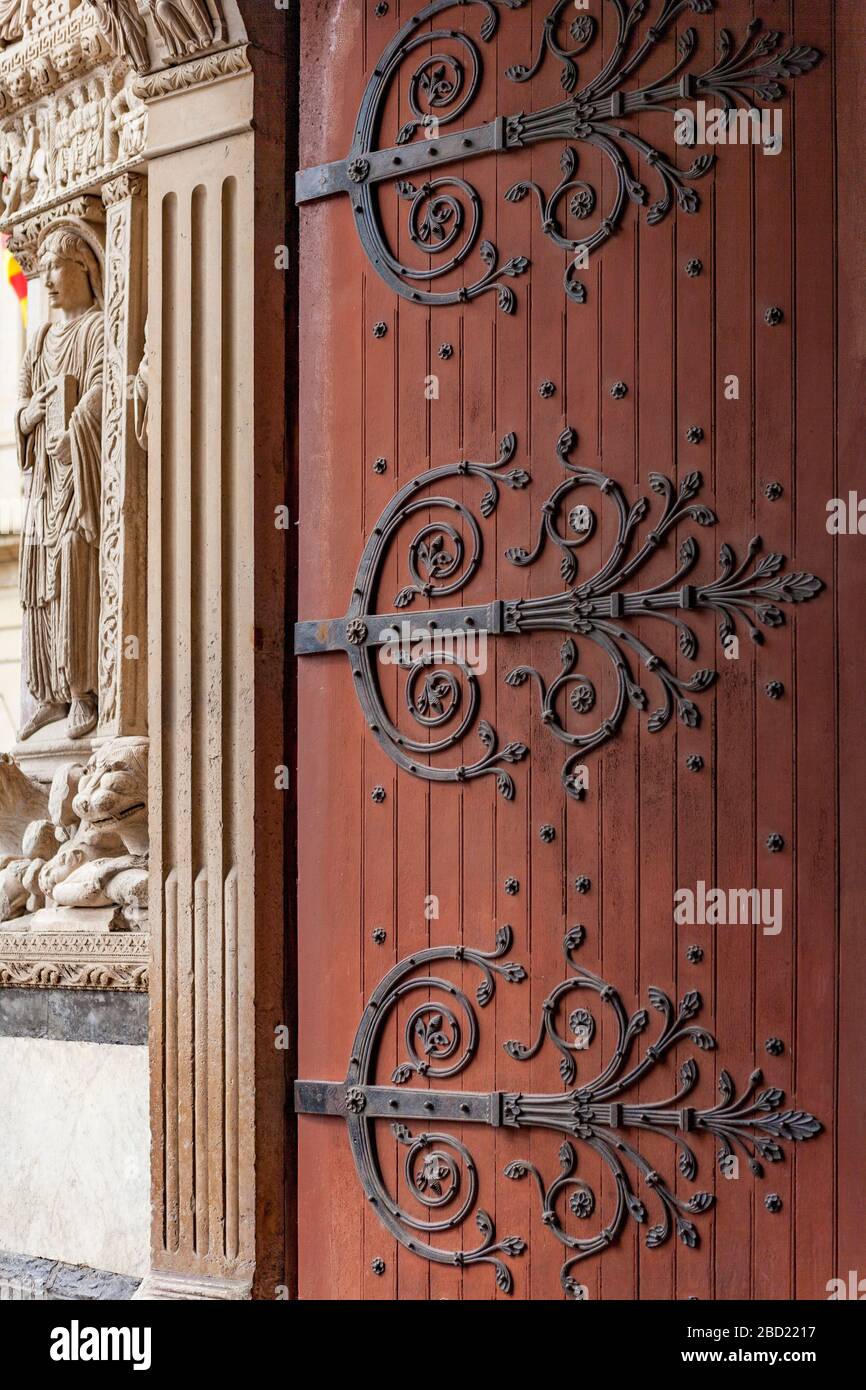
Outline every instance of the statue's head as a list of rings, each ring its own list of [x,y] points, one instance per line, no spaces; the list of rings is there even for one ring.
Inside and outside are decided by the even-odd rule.
[[[88,240],[67,226],[49,232],[40,243],[39,254],[40,271],[51,307],[75,314],[80,314],[102,303],[102,275],[99,261]]]

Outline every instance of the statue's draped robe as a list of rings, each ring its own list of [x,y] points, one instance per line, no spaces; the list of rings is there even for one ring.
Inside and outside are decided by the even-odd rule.
[[[31,478],[21,551],[20,592],[24,615],[23,657],[26,686],[39,703],[69,703],[73,697],[97,693],[101,450],[104,326],[102,310],[94,308],[70,323],[42,327],[26,356],[22,370],[20,397],[23,408],[38,389],[56,377],[73,376],[78,383],[78,403],[70,419],[71,461],[68,465],[47,453],[47,418],[28,435],[21,432],[19,411],[17,433],[20,465]]]
[[[114,53],[128,57],[139,71],[144,72],[149,68],[150,64],[147,42],[147,28],[134,3],[127,6],[124,0],[109,0],[101,6],[97,0],[90,0],[97,23]]]
[[[21,17],[22,5],[22,0],[0,0],[0,45],[11,42],[21,37],[22,31]]]

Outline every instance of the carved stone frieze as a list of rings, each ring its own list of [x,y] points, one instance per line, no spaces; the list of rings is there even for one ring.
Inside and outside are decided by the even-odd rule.
[[[230,36],[219,0],[147,0],[147,7],[139,7],[138,0],[0,0],[0,119],[46,97],[114,57],[123,74],[142,73],[186,62],[238,38]]]
[[[134,92],[132,79],[123,63],[115,62],[100,67],[57,92],[0,121],[0,173],[4,178],[0,195],[0,223],[14,223],[38,208],[51,206],[122,172],[141,158],[146,143],[147,113],[143,100]]]
[[[136,0],[84,0],[84,4],[93,13],[98,29],[112,53],[125,59],[136,71],[147,72],[151,65],[146,24],[137,7]]]
[[[226,28],[219,0],[148,0],[146,9],[134,0],[83,0],[84,5],[92,12],[99,32],[111,51],[139,73],[145,73],[166,63],[172,64],[185,62],[189,58],[225,42]]]
[[[110,49],[97,25],[93,10],[78,0],[27,0],[20,12],[21,41],[10,42],[15,29],[8,28],[13,19],[7,20],[8,45],[0,54],[0,116],[11,113],[54,92],[77,76],[93,68],[110,56]],[[3,40],[3,16],[9,8],[9,0],[0,0],[0,45]]]
[[[148,8],[154,24],[160,45],[168,61],[181,62],[192,55],[206,50],[221,42],[225,34],[225,25],[218,0],[148,0]]]
[[[230,31],[219,0],[149,0],[146,7],[137,0],[23,0],[20,9],[13,8],[12,0],[0,0],[0,231],[9,233],[37,210],[50,209],[75,195],[94,192],[102,183],[140,165],[147,145],[147,102],[251,70],[236,17]]]
[[[17,42],[22,38],[24,30],[24,0],[0,0],[0,49],[4,48],[11,43]]]

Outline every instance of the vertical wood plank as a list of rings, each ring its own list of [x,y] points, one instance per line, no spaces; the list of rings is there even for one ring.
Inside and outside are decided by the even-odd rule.
[[[303,810],[298,826],[299,1068],[301,1077],[343,1077],[364,998],[360,970],[362,930],[358,886],[361,879],[363,758],[368,745],[364,722],[340,656],[298,665],[298,804]],[[363,468],[364,259],[358,247],[349,205],[317,204],[304,211],[300,263],[300,378],[299,617],[304,618],[345,611],[364,537]],[[335,1134],[327,1119],[301,1117],[298,1124],[300,1297],[308,1299],[358,1299],[363,1286],[362,1235],[364,1208],[344,1131]],[[361,8],[342,6],[339,44],[332,46],[322,13],[302,12],[300,165],[340,157],[364,88],[357,58],[363,44]],[[333,370],[338,340],[340,371]]]
[[[862,846],[866,809],[866,752],[861,715],[865,652],[862,640],[863,536],[848,535],[837,538],[835,572],[839,779],[839,836],[838,841],[839,909],[837,1151],[837,1264],[829,1277],[847,1278],[852,1269],[862,1278],[866,1264],[862,1217],[863,1167],[866,1150],[866,1126],[857,1058],[863,1055],[866,1012],[863,1007],[863,983],[866,978],[866,948],[862,926],[862,904],[866,887],[866,861]],[[837,3],[835,10],[835,89],[837,197],[837,372],[836,405],[837,478],[833,496],[848,498],[850,490],[864,496],[862,453],[862,405],[866,383],[866,332],[862,307],[864,281],[863,186],[859,168],[863,103],[866,92],[866,32],[862,11]]]
[[[727,540],[741,560],[755,528],[752,466],[754,423],[753,157],[750,151],[737,146],[720,149],[715,175],[714,317],[717,371],[715,384],[716,508]],[[714,665],[721,675],[716,695],[717,743],[715,794],[716,877],[712,886],[750,888],[756,881],[754,650],[741,626],[737,658],[728,659],[717,640]],[[714,1031],[720,1043],[719,1070],[723,1065],[741,1086],[752,1070],[754,1026],[754,936],[751,927],[714,926],[707,933],[716,975]],[[754,1184],[743,1155],[739,1155],[734,1177],[717,1176],[718,1197],[714,1222],[715,1260],[715,1299],[752,1298],[752,1212]],[[732,0],[720,22],[740,40],[752,18],[752,0]],[[740,401],[725,401],[723,379],[731,373],[740,376]]]

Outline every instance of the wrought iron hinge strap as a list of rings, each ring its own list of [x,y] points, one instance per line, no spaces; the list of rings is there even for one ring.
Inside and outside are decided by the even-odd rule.
[[[488,123],[463,132],[421,142],[408,146],[397,146],[384,150],[354,152],[346,159],[299,171],[296,175],[296,201],[298,205],[342,193],[356,195],[360,181],[366,185],[403,177],[420,170],[449,164],[483,154],[500,151],[505,148],[505,120],[498,118]]]
[[[410,144],[375,150],[356,148],[345,158],[296,172],[295,202],[299,205],[340,194],[357,195],[360,184],[366,186],[471,159],[491,153],[522,149],[540,142],[583,138],[586,125],[584,110],[573,98],[532,113],[518,112],[450,135],[434,136]],[[640,91],[616,94],[592,103],[597,131],[628,140],[630,132],[604,126],[606,121],[662,106],[669,101],[693,99],[712,90],[697,79],[685,78],[679,83],[653,90],[652,97]]]
[[[410,615],[405,612],[376,615],[364,614],[361,618],[348,614],[342,618],[300,622],[295,625],[295,655],[301,656],[339,651],[348,653],[361,647],[376,647],[400,641],[404,623],[420,635],[433,639],[437,633],[450,634],[454,632],[498,635],[503,632],[503,603],[495,601],[488,604],[421,612]]]
[[[320,1114],[345,1117],[352,1113],[362,1113],[369,1119],[444,1121],[463,1123],[478,1123],[498,1128],[503,1122],[503,1093],[479,1093],[436,1090],[413,1090],[381,1086],[353,1086],[350,1081],[342,1084],[317,1081],[296,1081],[295,1086],[295,1109],[297,1114]]]

